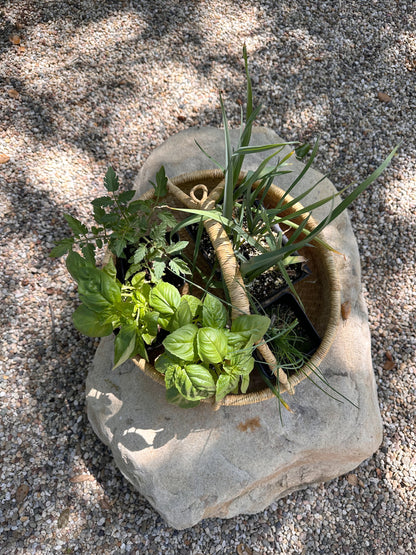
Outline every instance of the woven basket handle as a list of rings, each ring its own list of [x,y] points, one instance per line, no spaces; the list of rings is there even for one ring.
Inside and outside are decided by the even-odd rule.
[[[231,316],[232,320],[243,314],[250,314],[250,304],[245,289],[245,285],[239,269],[239,265],[235,257],[232,244],[226,232],[220,223],[212,219],[205,219],[204,225],[212,244],[219,262],[227,289],[229,293],[232,309]],[[212,210],[223,193],[224,187],[224,181],[220,182],[209,194],[206,186],[202,184],[195,185],[190,192],[189,196],[180,189],[168,181],[168,191],[189,208],[200,208],[206,210]],[[258,350],[274,375],[279,379],[281,392],[286,390],[293,394],[293,389],[284,371],[278,367],[277,361],[263,338],[257,345]],[[200,192],[202,195],[198,198]]]

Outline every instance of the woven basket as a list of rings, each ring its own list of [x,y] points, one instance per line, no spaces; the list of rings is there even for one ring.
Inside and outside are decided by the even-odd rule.
[[[318,349],[301,371],[288,377],[280,370],[279,379],[280,393],[287,391],[293,394],[295,386],[320,365],[334,340],[340,313],[340,287],[332,252],[315,242],[314,246],[301,249],[299,254],[305,258],[312,274],[295,286],[304,306],[307,315],[322,339]],[[168,196],[164,198],[164,204],[177,208],[185,207],[190,208],[195,207],[212,208],[221,195],[223,188],[223,173],[219,170],[208,170],[183,174],[171,180],[168,184]],[[215,243],[222,231],[220,224],[210,220],[204,223],[216,251],[233,304],[238,304],[238,310],[233,312],[233,319],[243,312],[249,312],[248,299],[242,291],[237,263],[234,256],[230,255],[226,241],[220,242],[221,249],[225,247],[226,254],[220,253]],[[251,386],[246,394],[229,394],[219,403],[215,403],[214,398],[203,400],[216,406],[247,405],[272,398],[274,395],[261,378],[252,380],[253,372],[250,376]],[[155,381],[164,386],[164,377],[142,358],[136,357],[132,360],[141,370]],[[285,192],[272,184],[263,203],[269,208],[274,207],[281,200]],[[310,231],[318,224],[310,217],[305,227]],[[287,209],[286,213],[293,213],[301,208],[301,204],[295,204]],[[263,357],[271,366],[273,362],[267,352],[262,352]],[[175,217],[182,219],[190,214],[175,211]],[[294,220],[298,224],[307,217],[307,213]],[[142,198],[149,198],[154,192],[149,190]],[[284,199],[284,204],[292,201],[288,194]],[[240,174],[240,182],[245,175]],[[237,269],[233,268],[233,264],[237,265]]]

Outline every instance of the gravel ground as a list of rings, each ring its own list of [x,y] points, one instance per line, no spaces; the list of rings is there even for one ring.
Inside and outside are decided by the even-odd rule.
[[[0,553],[131,553],[203,554],[300,553],[407,554],[416,552],[415,477],[415,299],[416,119],[416,19],[412,0],[334,1],[278,0],[143,0],[98,2],[94,0],[2,0],[0,11],[0,71],[1,287],[2,322],[0,434],[1,457]],[[90,200],[102,192],[102,179],[108,164],[113,164],[127,189],[150,152],[174,132],[196,125],[219,125],[218,90],[223,89],[232,122],[237,122],[244,86],[240,47],[245,40],[249,51],[256,96],[266,107],[260,121],[288,140],[310,140],[321,134],[321,150],[315,165],[341,187],[365,177],[400,140],[404,143],[389,169],[354,206],[351,215],[362,255],[363,284],[369,309],[374,364],[385,431],[384,443],[377,453],[348,476],[292,494],[258,515],[206,520],[194,528],[179,532],[172,530],[118,472],[106,447],[94,436],[85,415],[84,382],[97,342],[80,336],[70,324],[77,294],[62,261],[47,258],[54,240],[67,233],[61,215],[68,211],[86,218]]]

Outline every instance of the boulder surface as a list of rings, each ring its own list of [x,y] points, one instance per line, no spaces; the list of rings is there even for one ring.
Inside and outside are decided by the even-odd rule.
[[[282,411],[274,399],[251,405],[214,409],[206,403],[192,409],[181,409],[166,402],[164,388],[145,376],[130,360],[113,371],[113,341],[110,336],[101,341],[87,379],[87,407],[89,419],[97,435],[111,450],[120,471],[173,528],[185,529],[208,517],[228,518],[243,513],[255,513],[265,509],[269,504],[293,491],[314,483],[326,481],[349,472],[376,451],[382,440],[382,428],[370,351],[370,336],[366,308],[361,292],[359,254],[348,216],[344,212],[327,230],[326,239],[345,256],[336,256],[342,291],[342,302],[349,301],[351,309],[348,319],[339,321],[336,339],[319,369],[333,388],[352,402],[334,400],[307,379],[298,385],[294,397],[286,397],[293,412]],[[141,170],[135,185],[138,194],[142,194],[163,163],[168,176],[214,167],[195,144],[195,140],[219,162],[223,161],[223,135],[221,130],[212,128],[192,128],[170,138],[153,152]],[[253,131],[252,145],[283,142],[272,130],[258,128]],[[290,166],[293,174],[280,176],[276,182],[283,190],[304,166],[294,159]],[[306,201],[334,194],[336,190],[327,178]],[[324,177],[313,169],[297,186],[298,193]],[[263,156],[256,154],[249,157],[244,169],[254,168]],[[323,219],[326,210],[321,208],[313,213],[315,219]],[[235,142],[237,134],[233,131],[232,137]]]

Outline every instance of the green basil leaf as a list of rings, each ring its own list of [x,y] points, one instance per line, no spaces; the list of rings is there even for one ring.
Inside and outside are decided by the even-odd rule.
[[[90,337],[103,337],[111,334],[113,328],[110,323],[103,323],[101,314],[93,311],[88,308],[82,303],[74,312],[72,317],[74,325],[80,332]]]
[[[134,287],[134,291],[133,295],[134,303],[137,309],[146,309],[146,312],[149,311],[149,297],[151,288],[150,284],[144,282],[140,282],[134,286],[130,286],[125,284],[121,285],[122,295],[129,295],[132,291],[132,287]]]
[[[192,324],[188,324],[169,334],[163,342],[165,349],[182,360],[187,361],[192,361],[196,360],[195,338],[196,338],[198,331],[197,325]]]
[[[159,313],[155,312],[151,311],[153,312],[148,312],[144,315],[142,320],[145,325],[147,334],[151,336],[152,336],[152,338],[150,342],[155,338],[158,332],[158,323]]]
[[[200,402],[199,400],[193,401],[186,400],[179,392],[176,387],[172,387],[166,390],[166,398],[168,402],[176,405],[182,408],[191,408],[197,406]]]
[[[143,339],[144,338],[136,333],[136,338],[135,349],[133,353],[130,357],[137,355],[139,355],[148,362],[149,362],[148,356]]]
[[[154,335],[148,334],[150,333],[140,332],[142,333],[141,337],[144,345],[151,345],[154,340],[156,336]],[[147,361],[147,357],[143,357],[146,358]]]
[[[75,281],[79,282],[79,280],[86,276],[90,268],[96,269],[94,268],[96,267],[89,263],[82,257],[76,252],[70,251],[66,259],[66,266],[68,271]]]
[[[170,368],[181,368],[181,362],[179,358],[170,355],[167,351],[159,356],[156,360],[154,365],[156,370],[164,375]]]
[[[108,262],[107,263],[103,268],[103,270],[111,279],[115,280],[116,278],[116,268],[114,262],[113,257],[110,257]]]
[[[188,324],[192,324],[193,317],[191,309],[186,299],[182,297],[179,306],[177,310],[171,319],[169,325],[169,330],[173,331],[182,327]]]
[[[248,375],[252,371],[254,367],[255,361],[252,355],[252,349],[248,349],[246,350],[235,354],[234,359],[231,360],[234,364],[237,372],[243,375]]]
[[[224,363],[223,368],[226,373],[231,374],[248,375],[253,370],[255,361],[252,355],[252,349],[246,349],[237,353],[233,352],[228,360]]]
[[[218,298],[213,295],[207,294],[204,300],[203,305],[202,315],[203,319],[203,326],[215,328],[225,328],[227,321],[227,311],[222,302]]]
[[[114,346],[114,364],[113,369],[114,369],[123,363],[136,354],[136,334],[137,327],[133,324],[129,324],[121,328],[115,339]]]
[[[91,266],[86,268],[86,272],[82,278],[78,283],[78,290],[80,298],[85,305],[90,309],[98,312],[118,303],[121,301],[121,293],[119,285],[107,274],[102,270],[100,270]]]
[[[113,330],[114,329],[119,328],[122,322],[125,323],[130,321],[134,310],[134,305],[128,303],[120,302],[105,309],[99,312],[102,324],[111,324]]]
[[[196,317],[200,308],[202,307],[202,303],[200,299],[192,295],[186,294],[182,296],[181,300],[182,302],[182,300],[187,302],[192,314],[192,318]]]
[[[207,327],[203,327],[198,330],[197,339],[197,343],[198,355],[204,362],[213,364],[222,362],[227,353],[228,347],[227,336],[223,330]]]
[[[237,332],[246,338],[246,340],[250,339],[254,343],[260,341],[267,331],[270,325],[270,320],[268,317],[260,315],[241,315],[232,322],[231,329],[232,332]]]
[[[176,373],[182,369],[180,368],[182,368],[180,364],[172,364],[166,369],[165,376],[165,384],[167,389],[169,389],[172,387],[176,387],[175,385]]]
[[[226,330],[227,336],[227,340],[229,347],[231,347],[234,352],[235,349],[239,349],[243,347],[247,342],[245,336],[239,333]]]
[[[221,374],[218,379],[216,385],[216,403],[223,399],[226,395],[235,389],[238,384],[239,377],[232,374]]]
[[[193,401],[206,398],[214,394],[216,390],[215,382],[209,370],[202,365],[198,364],[192,364],[175,371],[175,385],[177,389],[185,399]]]
[[[216,383],[213,375],[207,367],[201,364],[189,364],[185,366],[185,370],[194,387],[198,389],[200,393],[204,392],[209,396],[215,393],[216,389]]]
[[[167,317],[159,315],[159,318],[158,323],[161,328],[168,331],[172,331],[170,329],[170,322],[172,318],[172,315],[166,316]]]
[[[146,275],[145,272],[138,272],[132,277],[131,281],[132,287],[133,285],[136,289],[140,289],[143,285],[145,283],[145,279]]]
[[[152,307],[163,315],[173,315],[180,303],[181,298],[178,290],[173,285],[166,282],[161,281],[151,290],[149,301]]]

